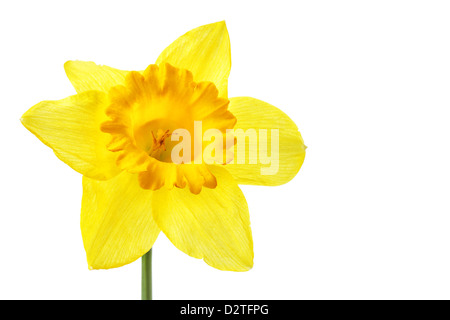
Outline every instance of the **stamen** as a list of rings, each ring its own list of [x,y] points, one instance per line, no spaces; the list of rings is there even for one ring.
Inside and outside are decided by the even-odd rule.
[[[170,130],[163,131],[162,129],[158,129],[156,137],[152,130],[151,134],[152,132],[153,143],[152,148],[149,154],[152,157],[158,159],[163,151],[166,151],[165,140],[167,138],[171,136]]]

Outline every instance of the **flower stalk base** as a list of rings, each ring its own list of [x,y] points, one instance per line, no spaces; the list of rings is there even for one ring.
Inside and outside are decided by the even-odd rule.
[[[142,300],[152,300],[152,248],[150,251],[145,254],[142,258]]]

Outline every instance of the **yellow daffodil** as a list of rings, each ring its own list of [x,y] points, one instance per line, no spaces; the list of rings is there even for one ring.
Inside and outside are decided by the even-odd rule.
[[[150,251],[161,230],[178,249],[195,258],[203,258],[206,263],[220,270],[246,271],[253,267],[253,246],[247,202],[237,184],[268,185],[280,185],[292,179],[300,169],[305,156],[305,146],[297,127],[287,115],[268,103],[249,97],[228,98],[227,87],[231,64],[229,35],[224,21],[197,28],[180,37],[162,52],[156,61],[143,71],[123,71],[91,62],[69,61],[64,65],[66,73],[78,94],[56,101],[43,101],[28,110],[21,119],[24,126],[54,151],[57,157],[83,176],[83,193],[81,213],[81,230],[89,268],[104,269],[119,267],[134,261]],[[277,169],[269,174],[262,174],[267,165],[255,157],[262,145],[234,151],[237,136],[225,136],[229,129],[277,130],[279,138]],[[207,148],[207,144],[202,141],[199,149],[194,147],[183,149],[183,161],[177,163],[170,157],[182,138],[174,136],[178,129],[184,129],[195,138],[197,129],[202,137],[209,129],[217,129],[223,136],[225,154],[222,161],[213,164],[197,159]],[[240,152],[246,161],[234,161],[233,155]],[[267,139],[268,144],[276,140],[272,137]]]

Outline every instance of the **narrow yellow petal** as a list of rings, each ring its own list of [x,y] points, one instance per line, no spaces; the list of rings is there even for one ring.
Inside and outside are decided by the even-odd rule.
[[[238,153],[238,146],[235,146],[235,156],[234,163],[226,165],[226,168],[232,175],[239,184],[262,185],[268,185],[272,186],[284,184],[291,180],[298,172],[304,161],[306,148],[300,133],[296,125],[285,113],[273,106],[263,101],[248,97],[238,97],[230,99],[229,111],[237,118],[237,123],[234,129],[242,129],[246,133],[248,129],[257,131],[258,136],[258,140],[267,135],[267,150],[261,150],[258,142],[255,146],[254,152],[250,152],[250,148],[245,148],[245,163],[239,164],[238,159],[244,155]],[[269,163],[261,164],[261,155],[270,155],[272,136],[272,129],[278,129],[279,141],[279,163],[277,164],[275,159]],[[267,129],[265,133],[259,129]]]
[[[107,181],[98,181],[83,177],[83,194],[81,216],[81,226],[83,241],[87,256],[88,264],[90,269],[106,269],[118,267],[133,262],[151,249],[160,231],[153,219],[151,206],[152,192],[141,189],[137,180],[137,176],[124,172],[114,178]]]
[[[123,84],[125,77],[130,71],[126,71],[117,69],[106,66],[98,65],[93,62],[79,61],[67,61],[64,65],[67,76],[78,93],[90,90],[95,90],[108,92],[111,87],[118,85]]]
[[[236,183],[231,176],[223,167],[215,166],[208,167],[217,179],[217,187],[213,189],[203,188],[199,195],[194,195],[186,189],[175,188],[171,190],[161,189],[154,192],[153,205],[153,213],[155,220],[160,228],[177,248],[189,255],[196,258],[203,258],[206,263],[220,270],[239,271],[247,271],[253,267],[253,246],[248,208],[244,196]]]
[[[193,73],[195,82],[206,81],[213,82],[218,89],[220,97],[227,97],[227,81],[231,67],[231,58],[229,37],[225,22],[221,21],[199,27],[188,32],[176,40],[161,53],[156,62],[158,64],[165,62],[179,68],[187,69]]]
[[[109,135],[100,131],[100,124],[107,119],[105,112],[108,101],[107,97],[104,93],[97,91],[89,91],[55,101],[43,101],[28,110],[21,118],[22,124],[45,144],[51,148],[59,158],[75,170],[82,174],[95,179],[104,180],[111,178],[119,172],[115,162],[116,155],[105,147],[109,139]]]

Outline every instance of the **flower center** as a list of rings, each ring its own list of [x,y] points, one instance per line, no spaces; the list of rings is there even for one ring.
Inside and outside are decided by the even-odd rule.
[[[156,138],[152,130],[153,145],[149,154],[152,158],[158,159],[160,158],[161,152],[166,151],[165,139],[171,136],[171,134],[169,130],[164,131],[160,128],[157,132]]]
[[[199,193],[203,185],[212,188],[216,186],[215,178],[209,171],[206,164],[197,162],[197,158],[204,148],[202,138],[205,131],[209,129],[217,129],[225,136],[227,129],[233,129],[237,119],[228,111],[229,100],[218,97],[218,91],[212,82],[194,82],[192,74],[187,70],[175,68],[168,64],[159,65],[150,65],[143,73],[135,72],[130,72],[125,79],[125,84],[114,87],[109,91],[110,105],[105,112],[112,120],[103,123],[101,127],[102,131],[110,134],[111,139],[107,146],[108,150],[117,153],[117,164],[120,168],[129,172],[139,174],[139,181],[142,188],[154,190],[158,189],[165,185],[170,189],[174,186],[182,188],[188,185],[192,193]],[[187,150],[190,157],[185,157],[183,162],[172,162],[172,150],[178,142],[171,139],[174,131],[182,128],[189,133],[191,150]],[[196,133],[194,123],[202,122],[202,128],[200,134]],[[201,150],[193,150],[196,144],[200,143]]]

